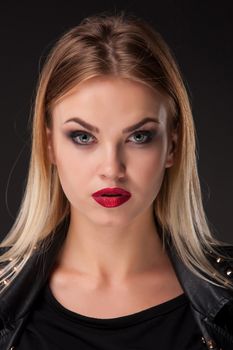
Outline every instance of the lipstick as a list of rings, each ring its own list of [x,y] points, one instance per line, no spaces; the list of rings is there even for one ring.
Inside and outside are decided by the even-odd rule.
[[[104,188],[92,194],[93,199],[98,203],[103,206],[106,207],[115,207],[119,206],[129,200],[131,196],[131,193],[121,188],[117,187],[113,188]]]

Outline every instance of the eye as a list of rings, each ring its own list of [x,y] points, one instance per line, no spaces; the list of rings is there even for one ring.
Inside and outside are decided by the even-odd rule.
[[[91,143],[87,143],[88,138],[92,137],[92,135],[86,132],[80,131],[74,131],[70,133],[69,136],[75,144],[80,145],[88,145]],[[81,136],[82,136],[84,135],[84,137],[82,137],[82,139],[81,143],[76,141],[78,139],[79,141]]]
[[[152,142],[156,134],[156,131],[154,130],[138,130],[131,136],[137,140],[136,144],[146,144]]]
[[[139,145],[142,144],[146,144],[152,142],[156,135],[156,131],[154,130],[139,130],[135,132],[134,132],[131,137],[133,137],[136,142],[132,142]],[[85,146],[91,145],[94,142],[88,142],[89,139],[94,137],[94,136],[87,132],[82,131],[80,130],[76,130],[78,131],[74,131],[70,132],[68,136],[69,136],[76,145]]]

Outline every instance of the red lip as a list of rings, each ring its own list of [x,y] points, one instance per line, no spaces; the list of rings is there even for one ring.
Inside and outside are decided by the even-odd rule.
[[[127,201],[128,201],[131,196],[131,193],[127,191],[120,188],[114,187],[116,188],[105,188],[92,194],[92,196],[96,202],[105,207],[115,207],[120,205]],[[105,195],[114,195],[112,196],[103,196]]]
[[[115,188],[105,188],[98,191],[92,194],[92,196],[96,197],[101,196],[106,194],[111,195],[111,194],[114,195],[131,196],[131,193],[123,189],[118,187],[113,187]]]

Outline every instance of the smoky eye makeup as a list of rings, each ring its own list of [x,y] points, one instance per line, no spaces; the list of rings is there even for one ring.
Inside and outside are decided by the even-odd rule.
[[[127,137],[127,143],[129,142],[139,146],[148,145],[153,142],[156,138],[158,133],[158,129],[154,128],[144,128],[135,131]],[[94,144],[96,144],[97,141],[94,135],[92,135],[89,131],[83,130],[79,130],[75,129],[77,130],[73,130],[67,131],[65,133],[66,137],[77,146],[90,146]]]

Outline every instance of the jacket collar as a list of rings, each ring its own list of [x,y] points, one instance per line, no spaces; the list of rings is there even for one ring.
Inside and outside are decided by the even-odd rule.
[[[5,290],[2,295],[0,301],[0,316],[4,323],[13,322],[23,317],[30,309],[40,290],[45,284],[55,263],[57,255],[66,237],[69,223],[69,216],[58,226],[52,238],[49,242],[46,252],[42,254],[39,252],[34,254],[25,265],[23,269],[12,283],[10,288]],[[188,297],[193,307],[200,313],[213,319],[221,309],[232,298],[232,292],[223,288],[215,286],[193,274],[183,263],[177,254],[169,239],[166,243],[166,249],[178,279],[185,293]]]
[[[222,308],[231,300],[233,300],[233,296],[231,291],[214,285],[206,281],[199,277],[189,270],[187,266],[183,263],[175,250],[174,246],[170,245],[167,247],[167,251],[175,271],[178,279],[184,291],[188,297],[194,309],[204,316],[208,318],[213,320],[217,315]],[[224,262],[222,266],[215,265],[215,267],[223,273],[225,272],[227,264]],[[213,264],[217,257],[211,260]],[[232,253],[233,251],[231,247]]]
[[[52,241],[50,237],[46,237],[46,243],[45,245],[47,248],[46,252],[39,251],[33,254],[18,275],[13,281],[9,289],[7,288],[2,294],[0,300],[0,316],[4,323],[10,323],[23,317],[29,310],[32,304],[36,298],[40,290],[46,282],[54,265],[58,253],[65,239],[69,223],[69,218],[64,220],[57,226],[56,230],[53,234]]]

